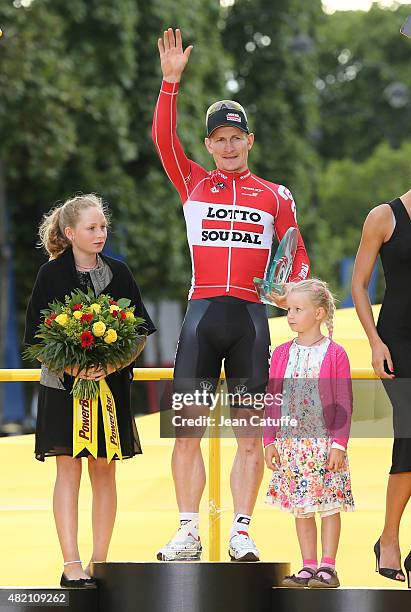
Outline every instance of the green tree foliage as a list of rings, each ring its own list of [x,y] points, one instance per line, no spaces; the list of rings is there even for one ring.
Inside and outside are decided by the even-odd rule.
[[[319,217],[329,219],[331,235],[337,235],[344,240],[343,254],[347,256],[352,255],[357,247],[363,222],[368,213],[374,206],[388,201],[404,193],[409,189],[411,157],[411,141],[407,140],[399,149],[393,149],[388,143],[381,143],[369,157],[361,163],[348,159],[330,162],[321,177],[319,184]],[[333,215],[328,215],[331,209]]]
[[[314,270],[336,287],[339,258],[355,253],[363,219],[371,206],[404,192],[409,175],[410,146],[407,138],[411,109],[407,91],[410,81],[409,43],[397,33],[408,8],[392,12],[375,8],[369,13],[339,12],[332,16],[322,15],[320,0],[302,3],[298,0],[236,0],[232,6],[222,10],[218,0],[153,0],[33,0],[28,10],[9,0],[0,3],[0,24],[6,35],[0,41],[0,159],[5,166],[12,239],[17,247],[15,254],[19,305],[21,316],[37,270],[44,257],[34,248],[38,223],[45,210],[74,193],[92,191],[102,194],[113,211],[113,244],[127,257],[146,295],[185,298],[191,272],[180,200],[163,171],[151,141],[151,119],[161,80],[156,40],[167,26],[182,28],[184,43],[195,45],[179,94],[179,135],[189,156],[211,169],[214,164],[203,147],[205,110],[212,101],[224,97],[236,97],[246,108],[257,140],[250,159],[252,170],[270,180],[287,185],[296,196],[299,218]]]
[[[320,152],[325,159],[346,157],[361,160],[367,158],[378,144],[386,139],[393,147],[397,147],[408,137],[411,120],[411,69],[409,41],[399,35],[399,30],[409,11],[409,7],[403,6],[394,11],[382,9],[376,5],[369,12],[357,11],[337,12],[323,20],[318,33],[320,77],[316,82],[321,98],[321,137]]]
[[[320,0],[314,0],[303,5],[297,0],[236,0],[227,17],[223,40],[232,57],[233,71],[231,82],[237,83],[235,97],[244,104],[248,112],[251,126],[256,135],[256,143],[251,158],[251,165],[254,171],[269,180],[287,185],[293,192],[301,213],[308,206],[314,190],[314,177],[317,166],[317,158],[315,152],[315,141],[318,130],[318,95],[313,83],[317,75],[316,27],[322,15]]]
[[[157,39],[168,26],[182,29],[184,45],[193,44],[194,48],[187,68],[183,76],[178,102],[178,132],[184,148],[190,157],[210,168],[213,164],[203,145],[205,133],[205,112],[210,103],[222,96],[226,61],[222,50],[218,28],[209,24],[217,24],[219,17],[219,3],[199,0],[184,0],[178,4],[171,0],[140,4],[140,17],[135,40],[135,52],[138,58],[138,70],[131,99],[134,115],[132,129],[136,136],[138,150],[136,158],[128,165],[128,172],[133,177],[136,194],[133,200],[124,198],[121,203],[121,214],[124,244],[129,260],[137,270],[140,266],[151,297],[186,297],[191,275],[190,255],[186,243],[185,225],[179,197],[164,172],[151,141],[151,125],[153,112],[161,82],[161,74],[157,48]]]
[[[339,292],[339,265],[342,257],[353,257],[357,250],[365,217],[371,208],[409,190],[410,144],[406,127],[411,121],[411,90],[409,86],[411,71],[409,42],[399,35],[399,28],[409,10],[405,7],[392,11],[375,6],[370,12],[354,11],[338,12],[322,21],[318,31],[319,63],[319,77],[316,82],[321,104],[321,137],[319,141],[319,152],[323,161],[323,168],[317,179],[317,195],[314,201],[315,207],[305,215],[306,234],[310,236],[310,253],[314,274],[321,276],[330,282],[335,291]]]
[[[342,257],[353,257],[357,251],[364,221],[369,211],[379,204],[390,201],[406,192],[410,185],[411,141],[407,140],[396,150],[383,141],[365,161],[359,162],[349,159],[331,161],[325,168],[319,179],[318,190],[318,207],[315,212],[308,215],[306,222],[306,231],[312,236],[310,254],[313,266],[312,273],[327,280],[340,298],[342,289],[339,285],[339,265]],[[382,275],[380,278],[377,301],[382,300],[383,288]]]
[[[156,39],[168,25],[181,27],[187,42],[195,45],[179,102],[181,136],[186,149],[195,159],[208,164],[202,143],[204,135],[204,113],[211,100],[222,95],[225,61],[218,28],[209,28],[219,20],[219,4],[197,0],[165,1],[149,3],[137,0],[33,0],[29,9],[15,7],[10,0],[4,0],[0,7],[0,22],[6,35],[0,42],[0,119],[2,138],[0,157],[5,162],[8,200],[14,242],[20,246],[16,252],[17,281],[20,304],[24,304],[30,291],[37,268],[44,259],[38,250],[33,256],[37,228],[41,215],[55,203],[75,193],[93,191],[101,194],[110,205],[113,213],[113,242],[127,257],[146,295],[156,299],[163,295],[185,297],[191,272],[185,237],[184,221],[178,197],[160,166],[151,141],[151,120],[161,81]]]
[[[34,254],[37,226],[42,214],[55,203],[76,192],[97,191],[110,200],[111,179],[115,177],[116,188],[124,193],[131,183],[123,165],[134,155],[135,146],[128,127],[130,122],[127,92],[133,84],[134,58],[128,29],[133,27],[134,3],[126,0],[116,9],[117,19],[107,12],[111,3],[106,0],[98,2],[34,0],[29,10],[14,7],[11,2],[3,3],[0,9],[1,22],[5,31],[0,56],[0,74],[2,95],[0,106],[3,145],[0,153],[6,165],[6,183],[13,238],[18,247],[15,252],[18,294],[21,303],[26,300],[38,266],[42,261],[40,253]],[[92,33],[103,30],[105,43]],[[123,27],[117,27],[121,16]],[[113,50],[107,43],[111,39]]]

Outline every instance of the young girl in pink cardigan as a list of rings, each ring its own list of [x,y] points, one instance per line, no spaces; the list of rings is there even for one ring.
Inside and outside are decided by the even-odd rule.
[[[316,279],[311,279],[291,285],[287,298],[288,322],[292,330],[298,334],[295,339],[277,347],[272,355],[269,384],[267,389],[264,440],[266,466],[273,471],[267,494],[267,502],[293,514],[303,561],[302,570],[283,579],[282,586],[305,587],[339,587],[339,580],[334,566],[340,535],[340,511],[350,511],[354,509],[348,461],[346,451],[351,422],[352,406],[352,391],[349,361],[344,349],[332,340],[335,303],[326,283]],[[314,516],[316,512],[321,516],[322,563],[317,564],[317,530]],[[321,328],[323,322],[327,326],[329,337],[322,335]]]

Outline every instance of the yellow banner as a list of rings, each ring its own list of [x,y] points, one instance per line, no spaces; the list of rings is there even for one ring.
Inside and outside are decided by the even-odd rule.
[[[92,400],[80,399],[73,396],[73,457],[76,457],[82,450],[87,449],[93,457],[97,459],[98,447],[98,397]],[[115,403],[114,398],[104,378],[99,384],[99,395],[101,403],[106,445],[107,460],[108,464],[115,455],[122,459],[122,455],[117,420]]]
[[[122,460],[122,455],[117,420],[115,403],[114,398],[105,380],[104,379],[100,381],[100,397],[103,414],[103,419],[106,443],[107,461],[109,463],[115,454]]]

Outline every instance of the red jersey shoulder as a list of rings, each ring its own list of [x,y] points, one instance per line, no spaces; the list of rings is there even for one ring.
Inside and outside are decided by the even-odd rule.
[[[290,190],[286,186],[272,182],[252,174],[250,178],[254,179],[254,181],[259,183],[263,187],[265,187],[267,192],[272,192],[276,207],[275,214],[276,218],[283,205],[291,206],[293,213],[295,209],[295,204],[293,196]]]
[[[206,170],[200,165],[192,160],[190,160],[190,171],[189,175],[185,179],[186,184],[190,184],[195,185],[199,182],[205,178],[207,178],[209,174],[207,170]]]
[[[286,186],[269,181],[255,175],[252,175],[253,178],[258,181],[265,185],[267,189],[275,193],[276,196],[285,200],[293,199],[292,193]]]

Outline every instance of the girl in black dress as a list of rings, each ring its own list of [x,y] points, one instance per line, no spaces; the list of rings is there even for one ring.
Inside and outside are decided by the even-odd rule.
[[[64,560],[64,569],[60,585],[85,587],[95,584],[90,577],[90,564],[83,570],[79,554],[77,538],[78,522],[78,498],[83,456],[88,458],[88,468],[93,494],[92,520],[93,528],[93,550],[91,561],[105,561],[114,525],[116,510],[115,461],[107,462],[103,423],[100,404],[98,423],[98,458],[94,459],[86,449],[73,459],[73,397],[70,393],[76,375],[85,378],[100,380],[107,375],[100,369],[89,369],[87,373],[67,370],[62,379],[50,372],[42,364],[39,395],[35,447],[35,457],[42,462],[46,457],[56,456],[57,476],[54,490],[53,505],[56,526]],[[54,300],[64,301],[64,297],[77,287],[85,291],[90,287],[96,294],[107,293],[115,300],[122,297],[129,298],[135,307],[135,314],[144,318],[145,322],[141,332],[149,335],[155,328],[143,304],[138,287],[127,265],[119,261],[101,254],[107,238],[107,215],[101,199],[93,194],[74,197],[46,215],[40,227],[41,242],[49,255],[50,260],[40,268],[27,309],[24,342],[33,345],[41,316],[40,311]],[[113,394],[116,405],[120,441],[123,458],[129,458],[142,452],[130,402],[131,383],[133,376],[133,361],[122,365],[120,371],[109,365],[106,381]]]
[[[362,237],[355,263],[353,275],[352,293],[357,313],[369,340],[372,351],[372,364],[375,372],[381,379],[393,405],[394,423],[394,439],[391,469],[387,487],[385,525],[380,538],[374,548],[380,574],[393,580],[404,581],[405,577],[401,567],[401,555],[399,543],[399,530],[401,518],[411,495],[411,281],[411,190],[404,195],[387,204],[380,205],[371,210],[364,224]],[[372,271],[379,253],[383,264],[386,288],[377,326],[374,321],[368,294],[368,287]],[[405,560],[409,587],[411,576],[411,552]]]

